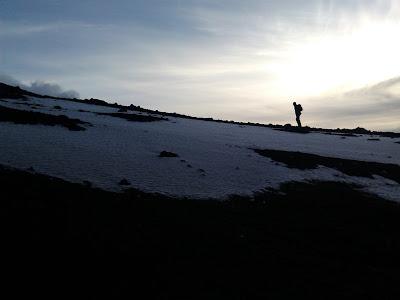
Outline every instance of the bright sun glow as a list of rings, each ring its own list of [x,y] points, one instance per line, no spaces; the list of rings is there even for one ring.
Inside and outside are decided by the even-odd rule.
[[[400,22],[386,21],[364,21],[362,25],[355,29],[309,38],[306,43],[295,45],[288,50],[289,59],[277,67],[280,87],[287,90],[294,96],[307,96],[320,95],[326,92],[334,92],[343,91],[386,79],[399,75],[400,65],[399,55],[400,51],[400,41],[398,37],[400,32]]]

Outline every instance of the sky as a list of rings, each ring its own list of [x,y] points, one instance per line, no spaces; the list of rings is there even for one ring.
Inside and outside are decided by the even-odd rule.
[[[0,0],[0,81],[20,85],[34,91],[57,95],[102,99],[123,104],[134,104],[149,108],[198,116],[265,123],[295,123],[292,102],[300,102],[303,107],[303,123],[307,125],[333,128],[358,126],[379,130],[400,130],[400,23],[400,0],[281,0],[277,1],[259,0],[73,0],[66,1],[49,0]]]

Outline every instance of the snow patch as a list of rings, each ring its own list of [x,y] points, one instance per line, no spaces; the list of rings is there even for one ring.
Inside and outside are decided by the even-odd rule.
[[[25,169],[32,167],[38,172],[76,182],[90,181],[95,186],[119,192],[122,188],[119,184],[124,177],[131,186],[149,192],[157,192],[169,195],[199,198],[225,198],[232,194],[248,195],[268,187],[277,188],[281,183],[289,181],[330,180],[359,184],[369,191],[391,200],[399,200],[400,185],[382,177],[372,179],[347,176],[335,170],[321,167],[314,170],[303,170],[289,169],[283,165],[256,154],[251,148],[263,148],[311,153],[326,156],[350,159],[400,164],[400,147],[387,137],[375,142],[368,141],[369,136],[354,138],[342,139],[338,136],[315,133],[304,135],[273,130],[269,128],[238,125],[168,117],[169,121],[143,123],[129,121],[96,113],[116,113],[117,109],[62,100],[51,99],[29,98],[26,102],[36,105],[35,111],[58,115],[62,114],[91,123],[93,126],[82,132],[70,132],[60,127],[51,127],[39,125],[22,125],[0,122],[0,163],[14,167]],[[30,106],[22,104],[21,100],[8,100],[0,105],[14,108],[31,110]],[[165,150],[178,154],[180,158],[172,159],[159,158],[159,153]],[[57,105],[63,109],[53,109]]]

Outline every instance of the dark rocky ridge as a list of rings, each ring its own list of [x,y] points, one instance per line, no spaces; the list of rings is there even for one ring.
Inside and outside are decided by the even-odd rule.
[[[32,96],[36,97],[37,96],[42,97],[38,95],[22,89],[18,87],[14,87],[0,82],[0,99],[6,99],[4,98],[13,99],[23,99],[27,98],[24,96]]]

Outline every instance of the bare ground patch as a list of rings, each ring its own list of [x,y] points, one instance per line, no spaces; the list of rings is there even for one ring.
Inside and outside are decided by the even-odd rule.
[[[395,164],[391,164],[345,159],[329,157],[299,152],[264,149],[252,149],[257,153],[278,162],[283,163],[289,167],[303,170],[310,169],[315,169],[319,166],[323,166],[341,171],[343,173],[352,176],[358,176],[362,177],[373,178],[373,175],[378,175],[400,183],[400,166]]]
[[[96,113],[99,115],[105,115],[113,117],[121,118],[129,121],[136,122],[148,122],[161,121],[165,121],[169,120],[167,118],[151,116],[149,115],[127,114],[128,113]]]
[[[22,110],[0,106],[0,122],[11,122],[17,124],[45,125],[50,126],[62,126],[72,131],[79,131],[86,130],[86,128],[80,125],[91,124],[77,119],[73,119],[68,117],[64,115],[53,115],[37,112]]]

